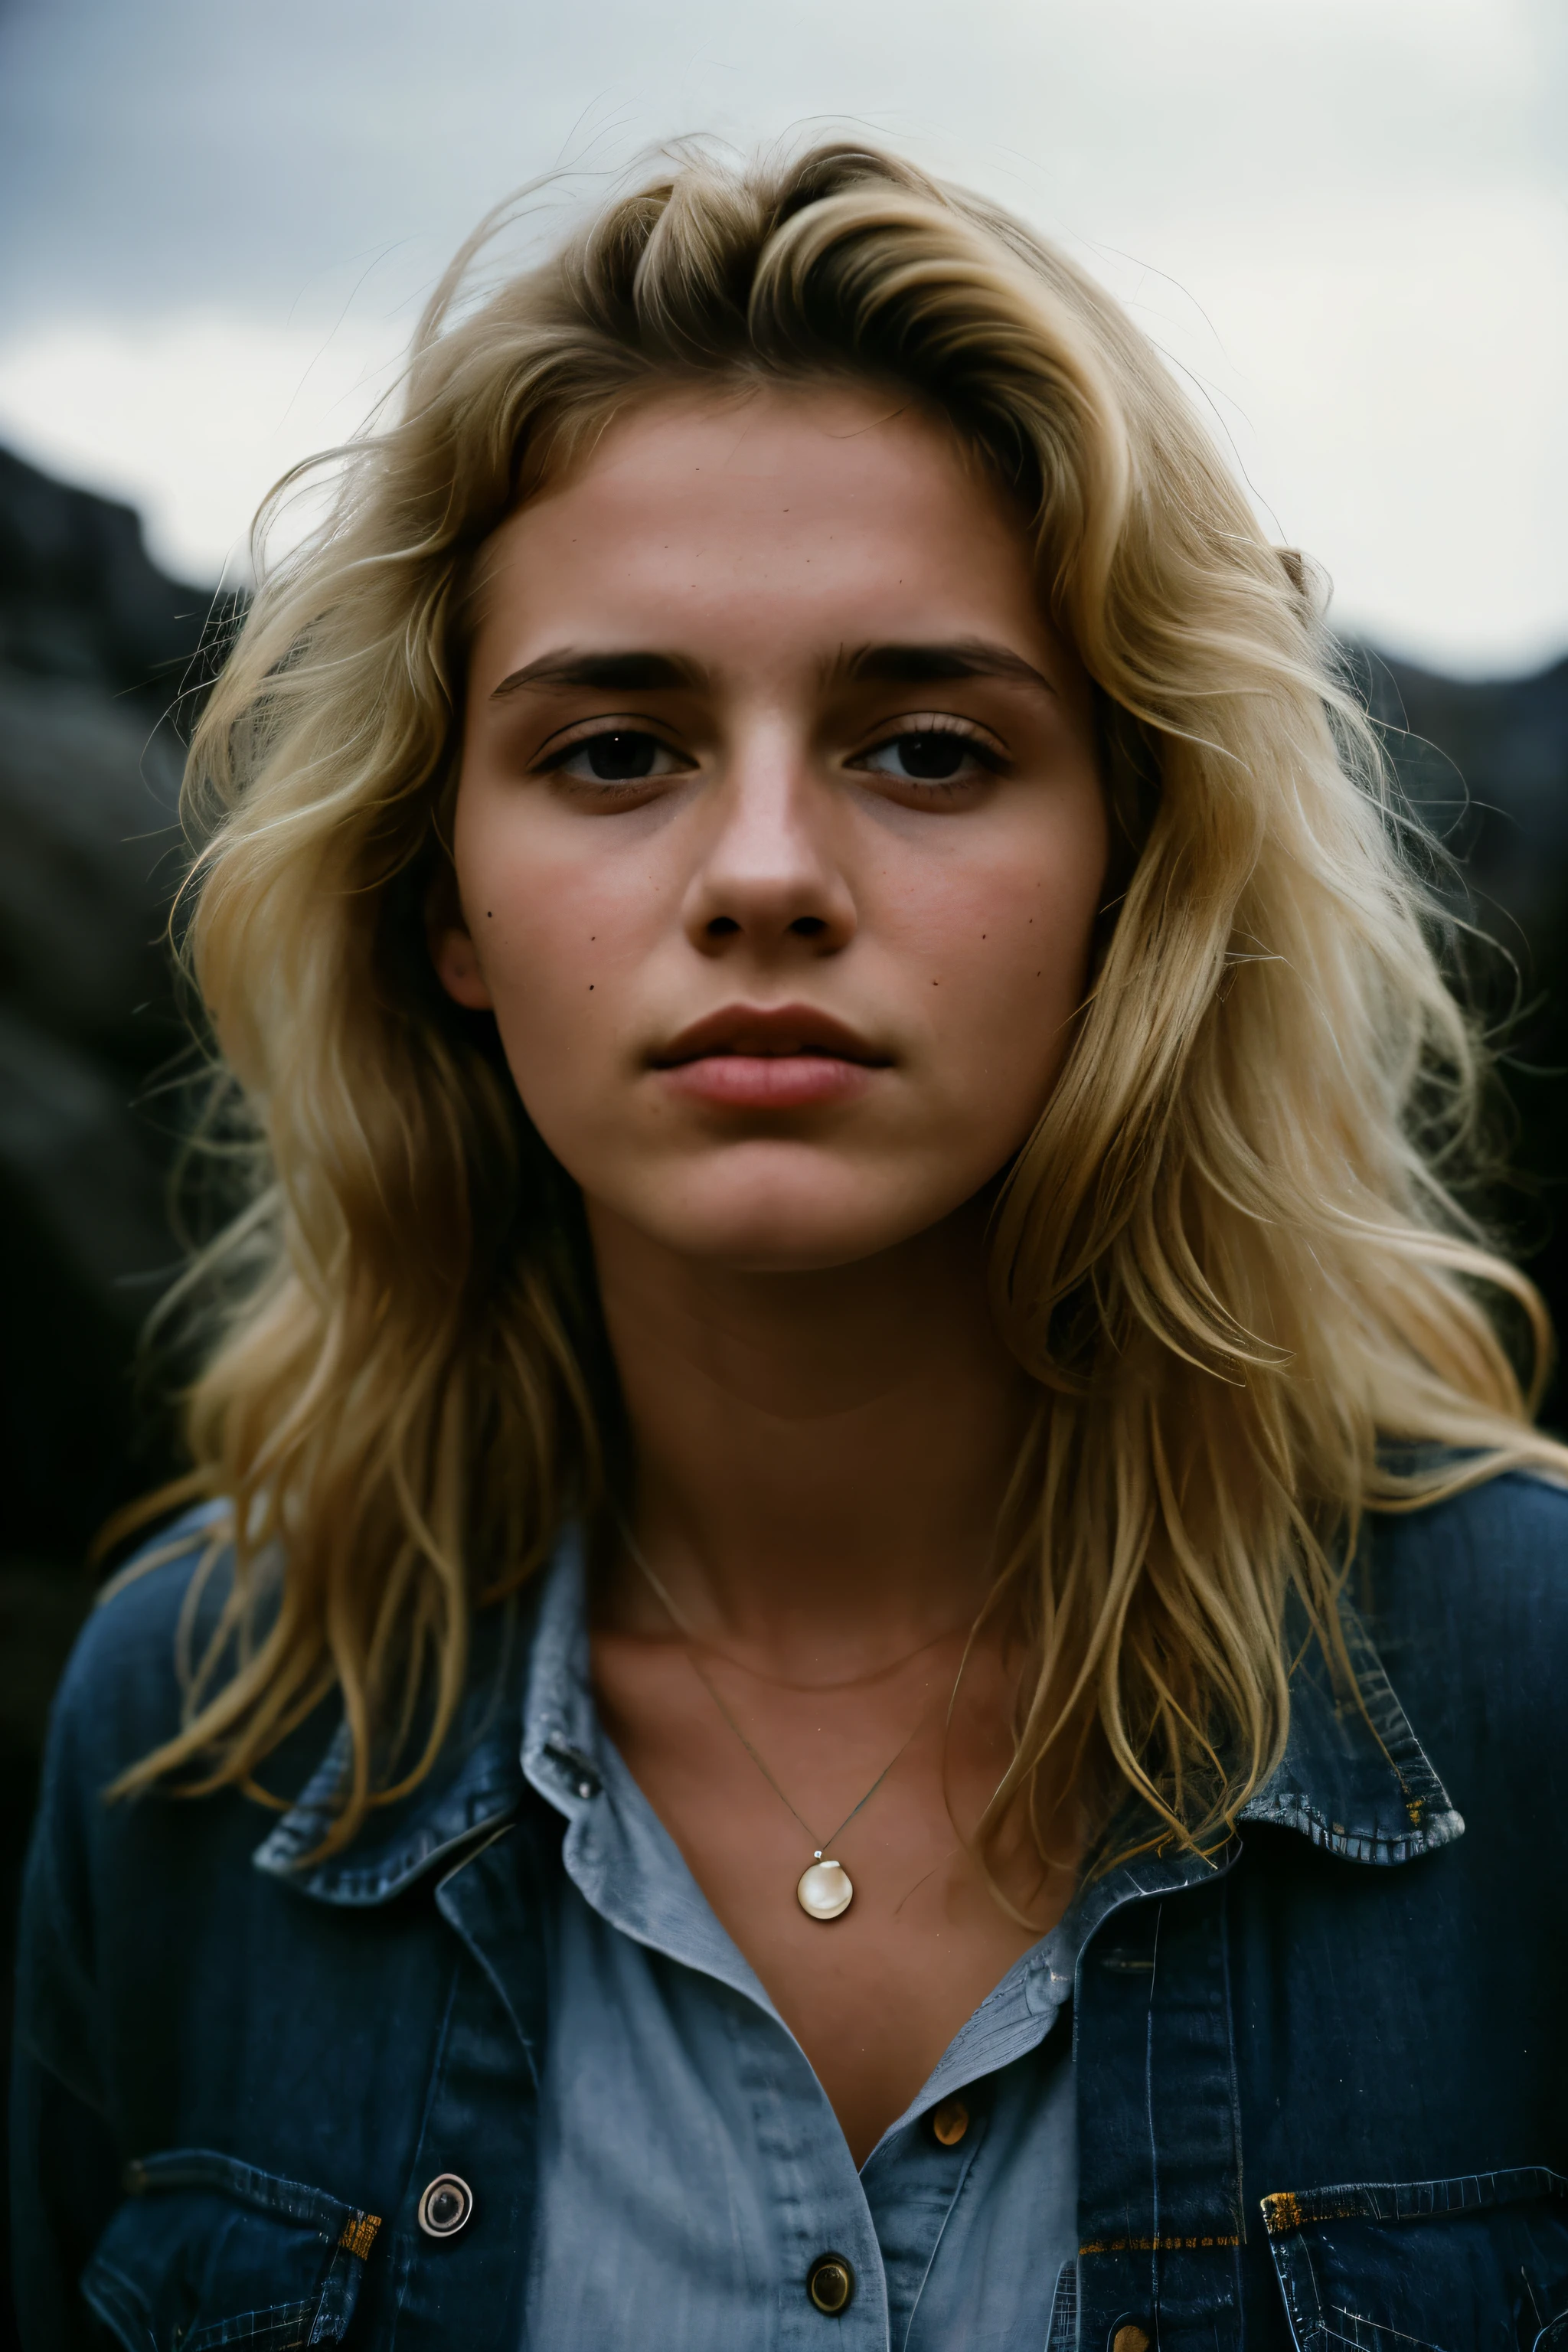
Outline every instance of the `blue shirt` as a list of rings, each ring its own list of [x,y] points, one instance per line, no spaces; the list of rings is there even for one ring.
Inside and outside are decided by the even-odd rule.
[[[548,1964],[546,2060],[540,2095],[540,2179],[522,2337],[530,2352],[616,2344],[636,2312],[637,2352],[780,2352],[821,2345],[824,2320],[800,2289],[814,2262],[829,2250],[849,2260],[857,2289],[832,2337],[839,2352],[1044,2352],[1058,2275],[1076,2253],[1076,2143],[1070,2042],[1065,2021],[1077,1949],[1072,1916],[1014,1965],[961,2030],[904,2115],[888,2128],[858,2173],[827,2098],[807,2059],[599,1724],[591,1692],[582,1570],[575,1545],[566,1546],[550,1573],[534,1636],[523,1704],[523,1771],[567,1823]],[[925,2122],[935,2106],[963,2091],[971,2121],[953,2146],[942,2146]]]
[[[1034,2126],[1066,2116],[1064,2013],[1032,2043],[1052,1952],[1030,1954],[942,2062],[972,2069],[976,2122],[945,2156],[900,2124],[856,2179],[802,2060],[682,1887],[606,1752],[564,1746],[573,1677],[546,1676],[531,1601],[482,1613],[458,1719],[428,1776],[324,1856],[347,1750],[326,1702],[266,1762],[278,1811],[237,1790],[106,1804],[105,1786],[179,1727],[178,1636],[201,1645],[228,1591],[223,1559],[194,1591],[201,1530],[194,1521],[94,1612],[56,1699],[26,1888],[17,1980],[13,2141],[16,2287],[26,2352],[344,2345],[348,2352],[517,2352],[527,2330],[554,2332],[549,2352],[692,2343],[876,2344],[908,2314],[918,2341],[970,2347],[984,2326],[1044,2328],[1059,2253],[1050,2206],[1065,2178]],[[1342,1612],[1354,1689],[1293,1638],[1289,1742],[1278,1771],[1210,1853],[1157,1844],[1089,1879],[1075,1909],[1071,2003],[1077,2188],[1076,2340],[1087,2352],[1536,2352],[1568,2344],[1568,1494],[1513,1475],[1368,1528]],[[842,2319],[813,2311],[801,2256],[826,2242],[858,2263],[861,2289]],[[605,1917],[621,1856],[662,1951]],[[606,2064],[617,1969],[649,2041]],[[575,2013],[583,1952],[613,1980]],[[667,2131],[648,2103],[675,2084],[687,2126]],[[556,1690],[560,1735],[532,1710]]]

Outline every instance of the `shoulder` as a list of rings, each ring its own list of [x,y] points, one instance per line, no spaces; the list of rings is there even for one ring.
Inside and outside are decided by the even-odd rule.
[[[96,2024],[95,1969],[106,1950],[121,1955],[121,1928],[158,1907],[131,1827],[144,1808],[105,1804],[104,1793],[127,1768],[163,1744],[180,1726],[184,1691],[178,1655],[208,1639],[233,1583],[223,1511],[211,1507],[184,1515],[148,1543],[106,1588],[76,1643],[55,1696],[23,1895],[18,1947],[17,2032],[26,2048],[91,2105],[105,2095]],[[106,1927],[105,1891],[112,1893],[112,1924]],[[134,1904],[121,1898],[125,1884],[138,1888]]]
[[[183,1515],[143,1545],[105,1586],[74,1645],[54,1701],[50,1742],[52,1750],[89,1748],[104,1761],[106,1778],[174,1735],[179,1727],[186,1679],[181,1666],[198,1660],[213,1637],[233,1590],[233,1553],[227,1539],[228,1514],[224,1504],[205,1504]]]
[[[1509,1473],[1410,1513],[1380,1514],[1363,1539],[1350,1589],[1414,1729],[1468,1813],[1463,1783],[1530,1802],[1568,1803],[1568,1768],[1559,1730],[1561,1692],[1568,1674],[1568,1490],[1531,1474]]]
[[[1550,1639],[1568,1638],[1568,1489],[1533,1473],[1500,1474],[1415,1511],[1377,1514],[1369,1526],[1358,1562],[1365,1605],[1373,1615],[1404,1618],[1412,1612],[1469,1623],[1476,1636],[1505,1636],[1527,1623]]]

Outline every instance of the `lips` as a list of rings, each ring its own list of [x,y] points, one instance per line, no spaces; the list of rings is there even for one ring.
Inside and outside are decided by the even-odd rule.
[[[717,1108],[786,1110],[849,1100],[868,1089],[875,1071],[889,1066],[890,1059],[842,1023],[809,1006],[787,1005],[779,1008],[728,1007],[689,1026],[653,1060],[670,1090]]]

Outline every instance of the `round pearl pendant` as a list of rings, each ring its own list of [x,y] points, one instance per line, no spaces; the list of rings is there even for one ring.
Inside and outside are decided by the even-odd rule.
[[[847,1909],[853,1897],[853,1885],[842,1865],[835,1859],[819,1857],[803,1874],[797,1884],[796,1894],[801,1907],[810,1917],[826,1922],[837,1918]]]

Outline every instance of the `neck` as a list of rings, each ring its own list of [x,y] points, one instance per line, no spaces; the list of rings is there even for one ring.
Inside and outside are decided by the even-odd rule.
[[[779,1670],[872,1667],[885,1655],[969,1622],[991,1581],[997,1517],[1031,1409],[1030,1391],[995,1334],[985,1296],[984,1213],[973,1206],[895,1249],[848,1266],[803,1274],[743,1273],[675,1256],[608,1212],[590,1208],[604,1310],[636,1445],[636,1538],[694,1631],[736,1646],[758,1645]],[[646,1620],[646,1610],[622,1580],[618,1609]]]

